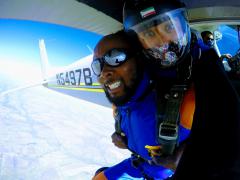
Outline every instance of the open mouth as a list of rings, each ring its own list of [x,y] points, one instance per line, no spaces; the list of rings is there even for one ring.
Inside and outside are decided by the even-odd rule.
[[[109,90],[113,90],[118,88],[119,86],[120,88],[121,82],[122,81],[117,81],[112,83],[108,83],[105,85]]]

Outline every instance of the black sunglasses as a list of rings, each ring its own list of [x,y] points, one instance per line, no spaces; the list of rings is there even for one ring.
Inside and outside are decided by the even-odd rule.
[[[208,36],[207,40],[214,41],[214,39],[209,37]]]
[[[115,48],[110,50],[104,55],[100,58],[97,58],[93,59],[92,64],[91,62],[91,67],[95,75],[100,76],[101,73],[104,65],[105,64],[112,67],[117,67],[123,64],[127,60],[133,56],[133,52],[130,51],[126,49],[119,49]]]

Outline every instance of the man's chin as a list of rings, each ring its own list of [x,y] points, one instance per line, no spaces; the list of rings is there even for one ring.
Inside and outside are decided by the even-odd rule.
[[[128,99],[127,95],[117,96],[112,96],[108,93],[105,93],[107,98],[108,99],[110,103],[112,103],[117,106],[121,106],[128,102],[129,97]]]
[[[131,97],[135,95],[134,94],[141,79],[141,74],[135,75],[134,75],[129,86],[126,86],[123,80],[120,80],[123,82],[123,86],[121,92],[120,91],[113,93],[108,92],[108,91],[105,87],[104,89],[106,96],[110,103],[112,103],[117,106],[122,106],[126,104],[126,103],[130,101]]]

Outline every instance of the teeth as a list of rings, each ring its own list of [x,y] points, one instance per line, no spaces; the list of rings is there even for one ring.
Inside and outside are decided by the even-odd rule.
[[[114,89],[120,86],[120,81],[118,81],[116,82],[108,85],[108,86],[110,90]]]

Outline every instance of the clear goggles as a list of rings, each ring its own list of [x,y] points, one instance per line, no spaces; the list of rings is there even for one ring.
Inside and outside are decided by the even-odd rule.
[[[131,29],[137,34],[146,54],[152,57],[157,61],[163,66],[168,67],[174,65],[183,55],[190,40],[190,31],[187,19],[186,12],[184,8],[173,10],[153,17],[143,22],[132,27]]]
[[[106,54],[99,58],[94,58],[91,64],[91,67],[93,71],[96,76],[100,76],[100,75],[102,71],[103,67],[105,64],[111,67],[117,67],[121,65],[125,62],[130,58],[133,57],[133,52],[129,51],[130,50],[119,48],[121,49],[116,48],[114,49],[109,50]]]

